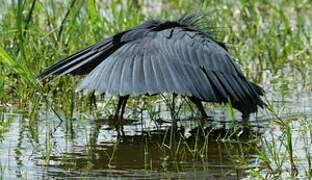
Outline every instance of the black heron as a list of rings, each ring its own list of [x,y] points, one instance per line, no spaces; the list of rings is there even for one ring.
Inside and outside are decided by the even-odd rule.
[[[117,107],[116,117],[122,119],[126,104],[130,95],[135,94],[142,94],[153,95],[161,93],[178,93],[187,96],[196,106],[203,117],[208,117],[201,102],[226,103],[230,101],[233,107],[241,112],[243,119],[248,119],[249,114],[257,111],[258,107],[263,107],[264,103],[260,97],[264,92],[261,87],[249,81],[244,75],[237,64],[233,60],[224,44],[215,40],[210,33],[203,30],[199,25],[202,19],[198,16],[184,16],[176,21],[169,21],[153,20],[147,21],[136,27],[126,30],[77,52],[72,55],[61,60],[43,71],[38,77],[41,81],[57,75],[86,75],[77,88],[78,91],[84,90],[93,93],[107,94],[120,96]]]

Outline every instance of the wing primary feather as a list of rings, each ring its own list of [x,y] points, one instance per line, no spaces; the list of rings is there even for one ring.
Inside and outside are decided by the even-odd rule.
[[[187,65],[185,64],[181,66],[185,73],[187,79],[187,83],[188,85],[191,89],[192,96],[195,96],[202,100],[204,100],[204,96],[203,98],[200,94],[200,91],[197,81],[195,81],[193,77],[194,77],[194,73],[193,69],[191,65]]]
[[[219,81],[216,77],[212,71],[206,71],[207,75],[207,76],[209,79],[215,91],[214,92],[214,93],[219,95],[219,98],[218,98],[220,102],[227,102],[228,100],[228,95],[222,86]]]
[[[222,73],[218,72],[214,72],[215,75],[218,79],[220,83],[227,92],[228,95],[230,95],[232,103],[233,102],[238,102],[240,101],[235,92],[236,92],[236,90],[230,86],[230,82],[229,84],[226,79],[223,75]]]
[[[69,66],[69,68],[85,59],[85,58],[89,58],[90,56],[94,55],[94,52],[92,51],[90,51],[83,54],[76,59],[66,59],[68,60],[60,63],[60,64],[58,63],[50,68],[46,70],[37,77],[41,80],[42,80],[46,79],[54,75],[57,75],[65,71]]]
[[[98,66],[93,70],[96,74],[96,79],[92,82],[95,91],[101,93],[106,93],[108,87],[109,79],[108,80],[109,76],[107,76],[111,73],[112,67],[114,64],[112,60],[110,59],[106,60],[108,61],[104,61]]]
[[[234,77],[238,83],[245,93],[247,95],[244,97],[248,98],[249,102],[251,102],[253,104],[257,104],[257,103],[252,96],[253,96],[252,93],[251,91],[250,93],[250,90],[247,84],[246,85],[246,81],[242,80],[239,76],[234,76]]]
[[[70,73],[76,69],[89,62],[93,60],[98,57],[101,53],[102,52],[99,52],[94,54],[90,56],[89,56],[86,58],[80,59],[80,60],[79,62],[77,58],[77,62],[74,62],[70,64],[66,64],[68,65],[61,68],[54,72],[51,73],[55,74],[56,73],[60,75],[65,75]]]
[[[235,92],[240,100],[240,102],[245,103],[249,103],[248,98],[246,99],[244,92],[238,83],[233,77],[233,75],[225,75],[223,73],[223,76],[225,76],[225,79],[230,86],[234,89],[235,89]]]
[[[158,56],[157,58],[155,54],[153,54],[152,56],[151,54],[151,59],[153,67],[154,70],[157,83],[157,86],[159,90],[159,92],[167,92],[168,90],[168,89],[164,80],[165,77],[164,77],[160,68],[158,64]]]
[[[176,92],[183,91],[183,89],[180,85],[179,78],[179,74],[178,74],[174,72],[175,70],[171,67],[173,58],[170,58],[173,56],[167,56],[166,58],[164,54],[159,54],[161,59],[164,61],[161,65],[162,65],[162,71],[165,75],[168,86],[171,92]],[[165,47],[168,48],[170,47]]]
[[[151,62],[150,53],[146,52],[144,52],[143,59],[144,59],[143,64],[144,74],[145,78],[145,83],[147,91],[148,94],[151,95],[155,94],[157,91],[156,82],[157,84],[153,70],[153,68]]]
[[[127,95],[131,92],[130,90],[132,87],[132,80],[131,82],[132,76],[131,78],[132,72],[133,63],[135,56],[133,54],[126,59],[125,58],[125,62],[123,66],[121,80],[121,84],[120,95],[123,96]]]
[[[107,89],[105,90],[108,94],[113,95],[115,95],[119,93],[119,90],[118,90],[120,83],[119,79],[120,81],[121,68],[124,61],[125,60],[117,55],[115,55],[115,57],[112,62],[111,73],[105,73],[105,76],[109,76],[108,81],[106,82],[101,82],[107,84]]]
[[[54,75],[58,75],[71,68],[77,64],[95,54],[98,54],[99,51],[96,48],[100,47],[103,48],[102,53],[105,53],[105,50],[110,49],[112,46],[112,40],[113,39],[109,38],[97,43],[99,44],[92,45],[69,56],[61,60],[57,63],[48,68],[41,73],[38,77],[38,79],[43,80],[48,78]]]
[[[210,81],[209,80],[209,79],[206,74],[204,68],[201,68],[202,83],[201,81],[201,83],[204,88],[205,96],[207,97],[205,97],[206,99],[205,100],[213,102],[218,102],[218,99],[215,93]]]
[[[140,93],[144,92],[144,88],[145,84],[143,68],[142,59],[142,55],[137,53],[134,59],[133,71],[132,78],[132,88],[135,94],[136,93]]]

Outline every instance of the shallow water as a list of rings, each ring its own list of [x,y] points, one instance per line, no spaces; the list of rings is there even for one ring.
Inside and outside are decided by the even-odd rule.
[[[235,179],[246,178],[253,169],[261,167],[260,159],[254,148],[259,146],[259,135],[266,136],[270,140],[275,142],[282,130],[277,127],[268,128],[271,124],[271,117],[264,111],[256,116],[251,117],[252,128],[243,130],[239,128],[235,130],[231,129],[232,122],[222,110],[215,110],[212,114],[216,120],[212,123],[208,123],[202,128],[198,128],[198,123],[193,119],[185,118],[178,122],[178,128],[173,130],[170,122],[165,121],[158,125],[148,119],[141,121],[132,121],[124,126],[125,136],[119,136],[116,130],[109,125],[109,119],[90,119],[86,113],[73,120],[65,120],[62,124],[54,114],[44,110],[40,111],[36,117],[32,118],[29,110],[23,110],[13,107],[6,107],[1,109],[0,150],[0,174],[3,179],[27,178],[31,179],[60,178],[69,177],[74,178],[83,177],[87,178],[104,177],[143,179],[175,178],[190,179],[224,178]],[[281,117],[288,117],[295,116],[299,113],[306,116],[307,127],[311,125],[312,103],[312,97],[308,95],[285,103]],[[292,124],[294,147],[298,168],[304,169],[308,166],[304,151],[307,147],[305,141],[311,141],[310,135],[306,134],[303,140],[300,129],[302,124],[295,120]],[[275,107],[282,109],[280,103],[275,102]],[[299,172],[299,176],[304,177],[305,173]],[[285,163],[285,169],[289,168],[289,164]],[[306,150],[312,155],[312,149]]]

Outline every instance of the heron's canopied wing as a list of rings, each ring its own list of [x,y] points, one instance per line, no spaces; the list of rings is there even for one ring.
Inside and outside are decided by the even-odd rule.
[[[80,75],[85,74],[89,72],[97,65],[102,61],[102,59],[109,55],[113,50],[112,38],[108,38],[94,45],[88,47],[75,53],[74,54],[59,61],[59,62],[44,70],[38,77],[41,81],[55,75],[64,75],[69,73],[74,74]]]
[[[88,73],[95,68],[98,64],[104,60],[109,56],[116,50],[122,46],[123,44],[133,40],[142,38],[151,28],[162,22],[159,20],[151,20],[131,29],[122,32],[117,34],[112,37],[103,40],[97,43],[77,52],[72,55],[61,60],[55,64],[48,68],[43,71],[38,77],[38,79],[43,80],[51,77],[55,75],[64,75],[68,74],[77,75],[84,75]]]
[[[238,67],[230,57],[227,51],[220,46],[208,36],[203,33],[195,31],[188,31],[179,27],[158,31],[147,32],[145,36],[134,41],[128,42],[117,50],[110,56],[96,67],[79,85],[78,90],[96,91],[96,92],[114,95],[141,94],[153,94],[167,92],[175,92],[184,94],[188,96],[195,96],[202,100],[213,102],[226,102],[230,99],[234,103],[243,103],[249,105],[262,105],[262,102],[252,84],[248,82]]]

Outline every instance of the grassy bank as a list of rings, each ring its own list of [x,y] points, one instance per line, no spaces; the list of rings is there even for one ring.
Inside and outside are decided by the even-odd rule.
[[[173,0],[169,1],[110,0],[106,1],[84,0],[55,1],[51,0],[14,0],[10,1],[0,0],[0,108],[9,107],[28,108],[27,118],[30,123],[38,123],[38,115],[42,107],[61,115],[65,120],[66,128],[70,128],[74,114],[78,111],[88,111],[90,107],[88,96],[77,95],[74,90],[80,77],[71,77],[57,78],[47,85],[42,85],[36,80],[36,76],[45,68],[56,62],[61,58],[113,34],[139,24],[144,20],[156,18],[165,19],[176,19],[186,13],[205,13],[210,21],[208,23],[217,40],[225,42],[231,53],[251,80],[262,85],[268,94],[266,98],[269,105],[268,115],[273,119],[267,131],[261,136],[254,137],[260,142],[249,146],[256,153],[261,165],[259,168],[250,168],[242,150],[236,147],[229,147],[229,152],[234,152],[231,156],[238,169],[247,167],[251,178],[282,177],[294,177],[299,175],[311,178],[312,174],[311,166],[311,145],[312,141],[311,116],[304,114],[298,114],[290,116],[284,116],[285,112],[283,108],[292,96],[299,91],[311,92],[312,88],[312,20],[312,4],[310,0],[282,1],[275,0],[245,1],[246,0],[220,2],[216,0],[206,1]],[[206,160],[208,134],[203,134],[204,143],[193,146],[189,146],[182,136],[173,154],[183,160],[183,156],[194,156],[194,158]],[[138,102],[136,97],[129,101],[129,107],[133,113],[132,118],[140,118],[140,110],[148,111],[152,118],[157,115],[158,109],[150,102],[159,103],[161,98],[157,97],[142,98]],[[1,111],[0,118],[0,142],[9,127],[12,120],[5,117]],[[107,114],[113,112],[115,101],[105,101],[101,110],[88,112],[96,114],[105,109]],[[46,154],[50,154],[54,150],[47,144]],[[0,163],[0,176],[7,168]],[[295,148],[297,141],[302,146],[300,152]],[[166,147],[163,143],[160,147],[168,154]],[[279,101],[280,105],[276,108],[275,101]],[[187,106],[185,111],[191,110]],[[299,161],[303,168],[298,166]]]

